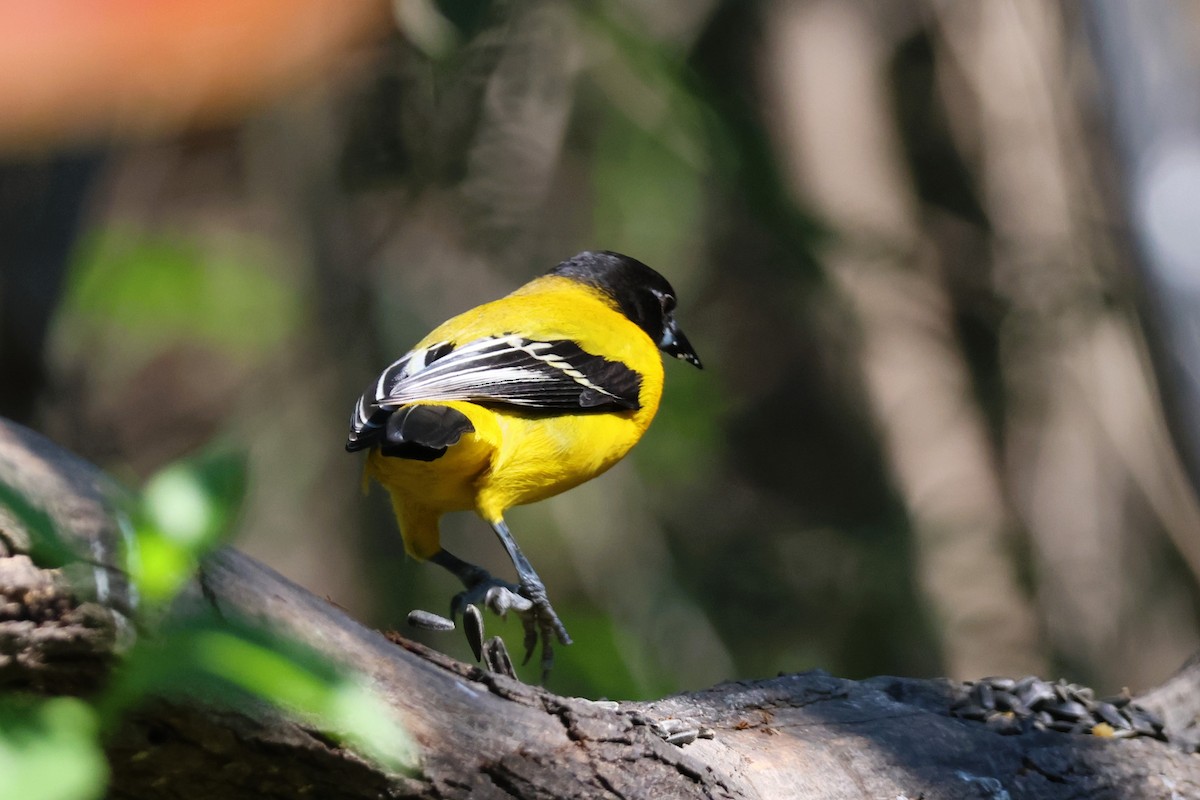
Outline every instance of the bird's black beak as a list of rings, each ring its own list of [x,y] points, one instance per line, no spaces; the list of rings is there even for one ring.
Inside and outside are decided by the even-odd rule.
[[[687,338],[675,320],[671,318],[667,322],[661,339],[658,345],[663,352],[682,360],[686,361],[698,368],[702,368],[701,362]]]

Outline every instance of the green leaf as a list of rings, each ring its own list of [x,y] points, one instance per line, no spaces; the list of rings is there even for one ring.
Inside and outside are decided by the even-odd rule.
[[[245,457],[241,454],[218,449],[166,467],[147,482],[135,524],[137,552],[130,557],[129,571],[142,595],[149,603],[162,603],[173,597],[194,572],[197,561],[220,543],[228,533],[244,497],[246,477]]]
[[[143,492],[142,508],[147,522],[194,557],[199,557],[213,548],[221,539],[231,524],[244,498],[246,477],[245,455],[222,450],[214,450],[190,459],[174,463],[150,478]]]
[[[294,644],[281,649],[280,642],[254,640],[227,630],[211,630],[198,633],[193,644],[197,666],[213,676],[280,706],[313,716],[327,734],[348,744],[392,769],[408,771],[416,766],[415,746],[399,725],[381,712],[383,701],[361,681],[335,670],[317,655],[297,653]]]
[[[27,800],[86,800],[104,795],[108,777],[108,767],[99,743],[96,713],[82,700],[66,697],[41,700],[8,697],[0,701],[0,797]]]
[[[417,763],[416,748],[399,723],[380,711],[386,704],[369,687],[364,677],[336,667],[322,656],[290,640],[245,625],[216,619],[207,621],[195,620],[162,632],[157,640],[138,644],[104,702],[105,717],[110,720],[148,694],[186,693],[191,697],[209,695],[235,704],[247,693],[305,717],[305,722],[390,769],[410,773]]]

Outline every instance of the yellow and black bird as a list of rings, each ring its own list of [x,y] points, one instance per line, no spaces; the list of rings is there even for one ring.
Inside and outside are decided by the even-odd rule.
[[[445,321],[371,383],[354,407],[346,449],[350,451],[369,449],[365,471],[388,491],[407,552],[417,560],[430,560],[452,572],[466,587],[451,603],[454,616],[470,604],[486,605],[501,614],[510,609],[522,615],[527,660],[540,637],[544,676],[553,660],[552,637],[567,645],[571,640],[549,601],[544,584],[517,545],[502,516],[509,508],[553,496],[599,475],[619,461],[643,435],[659,407],[664,375],[660,351],[701,367],[700,361],[675,319],[676,292],[660,274],[635,259],[613,252],[582,252],[506,296]],[[491,525],[516,569],[518,584],[505,582],[447,552],[440,544],[439,519],[445,512],[473,509]]]

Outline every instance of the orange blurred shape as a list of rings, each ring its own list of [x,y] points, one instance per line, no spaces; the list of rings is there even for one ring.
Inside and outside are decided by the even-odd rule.
[[[294,87],[333,71],[336,60],[355,44],[389,32],[389,5],[381,0],[0,0],[0,150],[43,150],[69,143],[105,138],[155,135],[189,125],[211,123],[239,115]]]

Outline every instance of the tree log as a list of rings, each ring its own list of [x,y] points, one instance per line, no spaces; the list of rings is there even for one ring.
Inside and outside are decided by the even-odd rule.
[[[1163,742],[1034,731],[1009,736],[949,713],[958,686],[949,681],[883,677],[854,682],[815,672],[725,684],[648,703],[601,704],[554,694],[446,657],[417,644],[365,628],[334,606],[232,549],[222,549],[207,559],[197,582],[171,613],[188,614],[203,606],[262,624],[368,676],[384,707],[409,733],[420,751],[414,774],[391,773],[366,760],[305,719],[260,702],[230,703],[184,690],[153,698],[128,715],[107,741],[115,798],[410,798],[926,798],[1141,798],[1200,797],[1200,760]],[[104,684],[134,635],[132,598],[118,564],[121,525],[111,486],[98,471],[31,432],[0,419],[0,479],[49,516],[85,557],[77,564],[51,570],[34,563],[32,535],[0,508],[0,680],[3,690],[85,694]],[[663,736],[679,728],[704,731],[704,736],[678,747]],[[1197,695],[1195,669],[1178,675]],[[1172,723],[1190,725],[1195,715]]]

